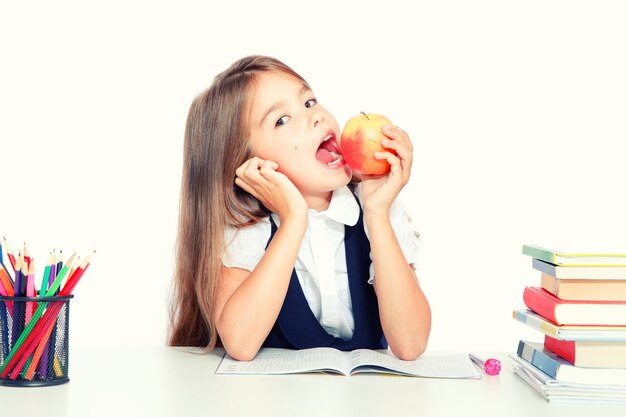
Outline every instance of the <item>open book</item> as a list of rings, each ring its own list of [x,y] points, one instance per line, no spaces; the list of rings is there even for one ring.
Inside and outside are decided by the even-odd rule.
[[[345,375],[351,375],[359,373],[383,373],[410,376],[438,378],[480,378],[481,376],[470,360],[467,354],[462,354],[443,356],[421,357],[413,361],[403,361],[393,356],[390,351],[381,351],[362,349],[346,352],[331,348],[314,348],[299,350],[271,349],[261,349],[253,360],[247,362],[237,361],[225,354],[217,369],[215,374],[287,374],[317,372],[335,373]]]

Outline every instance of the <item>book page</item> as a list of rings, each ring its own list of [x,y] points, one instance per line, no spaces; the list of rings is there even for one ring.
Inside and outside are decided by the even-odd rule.
[[[333,371],[348,375],[350,367],[350,362],[347,354],[336,349],[330,348],[313,348],[315,349],[293,350],[271,350],[261,349],[257,355],[252,361],[244,362],[234,360],[227,353],[215,372],[218,374],[282,374],[299,373],[315,371]]]
[[[315,348],[300,350],[270,349],[261,349],[257,355],[252,361],[244,362],[235,360],[226,354],[216,370],[216,374],[285,374],[328,371],[344,374],[369,372],[382,373],[389,373],[414,376],[438,378],[477,378],[481,376],[466,354],[460,354],[441,356],[428,356],[419,358],[414,361],[403,361],[397,358],[389,351],[379,351],[364,349],[356,350],[352,352],[344,352],[331,348]]]
[[[404,361],[397,358],[390,352],[383,352],[364,349],[352,351],[352,361],[353,373],[370,372],[381,372],[380,368],[393,371],[400,374],[423,377],[438,378],[479,378],[480,374],[470,360],[467,354],[458,354],[442,356],[424,356],[412,361]]]

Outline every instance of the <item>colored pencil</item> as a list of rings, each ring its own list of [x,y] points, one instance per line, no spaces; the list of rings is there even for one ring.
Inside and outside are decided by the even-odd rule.
[[[10,252],[9,247],[7,243],[6,237],[3,236],[4,246],[7,253],[7,256],[12,267],[15,273],[15,264],[16,260],[13,254]]]
[[[8,327],[9,319],[9,312],[8,305],[9,303],[3,300],[0,300],[0,322],[2,323],[2,327],[0,328],[1,336],[2,349],[0,351],[0,357],[3,363],[8,354],[9,344],[9,331]]]
[[[13,303],[1,299],[0,304],[0,321],[3,325],[0,329],[1,334],[2,348],[0,355],[3,361],[8,356],[9,350],[9,330],[8,326],[9,322],[9,318],[13,316]],[[4,248],[1,242],[0,244],[0,294],[3,296],[14,296],[13,281],[3,261],[4,261],[3,253]]]
[[[67,281],[60,293],[63,296],[70,295],[80,279],[90,264],[91,258],[95,255],[96,251],[95,250],[86,257],[80,265],[78,269],[73,273]]]
[[[12,282],[11,283],[10,277],[4,268],[0,268],[0,281],[1,285],[4,290],[3,296],[14,296],[14,290]]]
[[[28,278],[29,270],[29,265],[24,258],[25,257],[22,257],[21,268],[21,276],[22,274],[21,287],[20,291],[22,295],[23,296],[28,296],[27,291]]]
[[[14,291],[12,283],[10,282],[10,278],[7,271],[3,267],[0,271],[0,279],[6,292],[6,296],[13,297],[14,295]],[[1,303],[6,307],[10,316],[13,317],[13,302],[3,301]],[[3,336],[7,336],[6,337],[8,341],[8,328],[3,327]],[[8,342],[4,345],[8,347]]]
[[[35,263],[33,258],[31,258],[30,264],[28,269],[27,276],[26,297],[35,297],[36,294],[34,281],[35,267]],[[31,301],[26,303],[26,315],[25,322],[28,322],[32,316],[34,306],[34,302]]]
[[[50,287],[58,274],[56,269],[57,265],[56,260],[56,254],[55,249],[53,249],[51,258],[50,269],[49,277],[47,286],[44,288],[44,292],[48,292],[47,291]]]
[[[56,344],[56,319],[51,328],[51,336],[44,349],[43,356],[41,363],[42,378],[47,378],[49,365],[54,357],[54,348]],[[58,275],[62,269],[63,262],[62,261],[62,250],[59,251],[58,257],[54,248],[51,267],[50,279],[47,284],[51,286],[54,280]],[[59,293],[57,289],[52,295],[56,295]]]
[[[17,339],[23,331],[25,326],[25,311],[26,311],[24,303],[20,302],[15,302],[13,306],[13,322],[11,332],[13,341]],[[15,264],[15,276],[14,295],[17,297],[21,297],[25,295],[21,290],[26,287],[22,283],[28,278],[22,274],[22,267],[23,259],[20,253]]]
[[[27,247],[26,242],[23,242],[23,247],[24,259],[27,265],[29,266],[31,261],[31,257]]]
[[[21,261],[21,255],[17,260],[15,264],[15,275],[14,292],[16,297],[22,296],[21,290],[22,286],[21,284],[22,282]]]
[[[73,254],[68,260],[63,267],[60,273],[57,274],[56,277],[50,286],[50,287],[46,293],[46,296],[50,296],[54,295],[59,288],[61,283],[71,268],[74,261],[76,254]]]
[[[57,258],[57,263],[56,267],[57,273],[62,269],[63,263],[63,252],[64,251],[60,250],[58,260]]]
[[[39,295],[42,296],[48,286],[48,282],[50,274],[51,268],[51,260],[52,252],[50,252],[47,259],[46,264],[42,278]]]
[[[57,356],[55,356],[54,359],[53,365],[53,369],[55,373],[55,376],[59,377],[63,376],[64,372],[63,370],[63,366],[59,360]]]
[[[11,285],[12,288],[14,284],[14,281],[10,271],[6,266],[5,264],[1,263],[0,264],[0,270],[6,271],[5,272]]]

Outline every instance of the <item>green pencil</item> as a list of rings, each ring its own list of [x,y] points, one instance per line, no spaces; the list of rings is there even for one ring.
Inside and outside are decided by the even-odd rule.
[[[46,288],[47,290],[50,275],[51,267],[51,259],[52,253],[49,253],[49,254],[44,271],[40,288],[39,295],[42,296],[45,292]]]

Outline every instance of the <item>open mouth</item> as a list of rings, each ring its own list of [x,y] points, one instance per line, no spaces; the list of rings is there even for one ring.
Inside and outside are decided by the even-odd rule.
[[[326,166],[332,166],[339,165],[343,159],[339,146],[337,142],[336,135],[334,132],[330,131],[326,137],[324,138],[316,152],[316,159]]]

